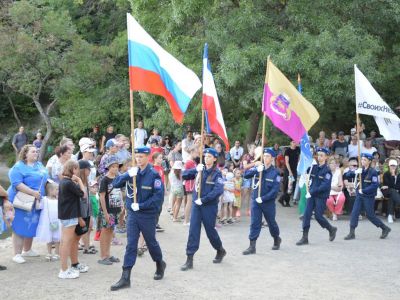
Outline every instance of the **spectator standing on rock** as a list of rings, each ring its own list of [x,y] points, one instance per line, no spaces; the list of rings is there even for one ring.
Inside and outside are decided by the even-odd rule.
[[[28,143],[28,137],[26,133],[24,132],[24,128],[25,127],[21,126],[18,133],[14,135],[12,142],[12,145],[15,151],[17,158],[17,162],[18,160],[18,155],[22,147]]]

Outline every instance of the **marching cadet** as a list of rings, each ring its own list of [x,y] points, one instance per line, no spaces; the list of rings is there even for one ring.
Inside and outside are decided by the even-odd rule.
[[[279,250],[281,242],[278,225],[275,219],[276,211],[275,200],[279,191],[281,178],[279,175],[279,171],[271,164],[276,155],[274,150],[270,148],[264,148],[264,153],[263,158],[264,164],[258,161],[256,162],[256,166],[246,171],[243,178],[249,179],[254,177],[253,184],[253,191],[251,201],[251,221],[249,238],[250,242],[250,246],[243,253],[243,255],[256,254],[256,241],[260,233],[262,225],[262,218],[263,214],[267,222],[270,233],[274,240],[272,250]],[[262,172],[261,181],[261,192],[259,197],[258,193],[260,181],[259,176],[260,172]]]
[[[329,150],[325,148],[316,148],[318,165],[312,167],[309,191],[307,195],[307,201],[306,208],[303,219],[303,237],[295,244],[299,246],[308,244],[308,234],[310,226],[310,222],[313,211],[315,212],[315,218],[322,228],[329,230],[329,241],[333,241],[336,236],[337,228],[331,225],[323,215],[326,208],[326,201],[329,196],[331,186],[332,174],[326,162],[329,154]]]
[[[200,196],[196,188],[193,193],[193,203],[190,223],[189,234],[186,251],[187,257],[186,263],[181,268],[182,272],[193,268],[193,257],[199,247],[201,228],[201,224],[203,224],[208,238],[212,246],[217,252],[216,256],[212,263],[221,263],[226,252],[222,245],[221,240],[215,228],[216,221],[218,210],[219,197],[224,191],[222,175],[216,165],[218,153],[214,148],[208,148],[203,151],[205,163],[205,169],[203,164],[199,164],[195,169],[184,170],[182,178],[186,180],[193,180],[200,171],[201,178]]]
[[[391,229],[383,223],[380,219],[376,217],[374,209],[375,196],[376,196],[379,185],[378,175],[376,170],[374,168],[370,168],[371,161],[373,160],[373,155],[366,153],[362,153],[361,157],[361,162],[362,168],[356,169],[356,178],[359,178],[359,174],[361,174],[361,185],[358,185],[356,189],[356,197],[352,211],[351,215],[350,226],[350,233],[343,239],[348,240],[355,239],[355,229],[358,225],[359,215],[363,206],[365,210],[368,220],[376,226],[382,229],[381,239],[385,239],[388,235],[390,233]]]
[[[133,167],[123,174],[115,178],[112,185],[118,189],[127,185],[126,207],[128,212],[127,223],[126,222],[127,231],[127,243],[123,266],[123,270],[121,278],[118,282],[111,286],[111,290],[114,291],[124,288],[130,287],[130,278],[131,270],[135,263],[137,255],[138,241],[141,232],[146,242],[149,252],[152,258],[156,263],[156,271],[154,276],[154,280],[162,280],[167,265],[163,260],[161,248],[155,237],[158,214],[164,198],[164,191],[162,182],[159,173],[154,170],[149,163],[150,148],[142,146],[135,149],[135,156],[137,167]],[[137,203],[133,203],[133,182],[132,178],[136,176],[136,193]]]

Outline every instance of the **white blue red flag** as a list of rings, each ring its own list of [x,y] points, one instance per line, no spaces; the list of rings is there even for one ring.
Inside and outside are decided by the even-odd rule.
[[[224,143],[227,150],[229,150],[229,143],[224,122],[223,117],[220,106],[214,81],[213,76],[211,72],[211,66],[208,59],[208,46],[206,42],[204,49],[203,62],[203,89],[202,104],[202,108],[205,112],[206,128],[208,133],[212,132],[216,134],[221,138]]]

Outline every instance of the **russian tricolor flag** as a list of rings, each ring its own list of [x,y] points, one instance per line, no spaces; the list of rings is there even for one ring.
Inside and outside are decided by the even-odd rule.
[[[227,150],[229,150],[229,143],[224,122],[217,94],[215,85],[211,71],[211,66],[208,59],[208,46],[206,43],[204,48],[203,63],[203,95],[202,108],[205,112],[205,116],[207,131],[208,133],[213,132],[221,138],[225,145]]]
[[[129,72],[130,91],[143,91],[161,96],[165,98],[169,105],[174,119],[178,123],[182,123],[184,115],[191,100],[196,92],[201,86],[201,82],[195,73],[186,67],[179,61],[161,47],[139,24],[128,12],[127,16],[128,40]]]

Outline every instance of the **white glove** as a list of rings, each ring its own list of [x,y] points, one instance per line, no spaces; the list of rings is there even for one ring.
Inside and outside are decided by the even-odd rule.
[[[362,174],[362,168],[358,168],[355,172],[355,174]]]
[[[260,197],[258,197],[254,200],[258,203],[261,204],[262,202],[262,198]]]
[[[204,165],[202,164],[198,164],[196,167],[197,172],[200,172],[204,170]]]
[[[128,171],[129,176],[132,177],[137,176],[139,168],[137,167],[131,167]]]
[[[359,189],[359,194],[363,194],[362,189]]]
[[[264,169],[264,165],[262,164],[258,166],[257,166],[256,170],[257,168],[257,172],[262,172]]]
[[[198,197],[198,199],[194,201],[196,205],[200,206],[201,205],[203,204],[200,197],[199,199]]]
[[[308,191],[306,194],[306,198],[308,199],[311,198],[311,195]]]
[[[137,203],[132,203],[131,207],[133,211],[138,211],[139,209],[139,204]]]

